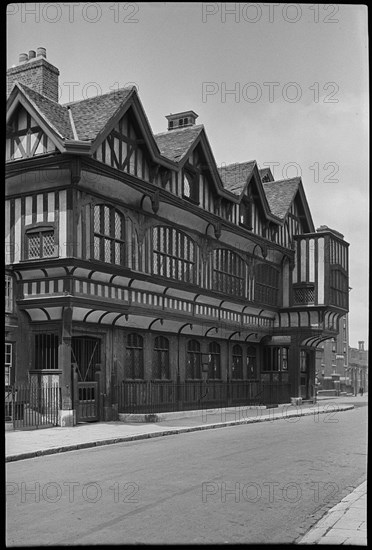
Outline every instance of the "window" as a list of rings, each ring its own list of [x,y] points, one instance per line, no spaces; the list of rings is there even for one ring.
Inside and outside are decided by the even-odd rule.
[[[278,305],[279,283],[279,275],[277,270],[271,266],[266,264],[259,264],[256,268],[255,293],[255,301],[271,305]]]
[[[6,274],[5,277],[5,312],[10,314],[13,310],[13,280],[11,276]]]
[[[193,240],[185,234],[171,227],[158,226],[153,229],[153,274],[190,283],[196,283],[196,246]]]
[[[250,379],[256,379],[257,377],[257,367],[256,352],[256,348],[252,346],[247,348],[247,377]]]
[[[272,346],[268,346],[264,348],[264,359],[263,370],[269,372],[288,372],[288,348],[284,347]]]
[[[144,370],[143,347],[143,339],[141,335],[133,333],[128,335],[127,339],[126,354],[125,373],[125,377],[129,379],[144,379]]]
[[[245,296],[246,265],[243,259],[237,254],[227,249],[218,249],[214,251],[213,266],[213,290],[221,292],[225,294],[229,294],[241,297]]]
[[[6,341],[5,346],[5,386],[9,386],[11,383],[11,378],[12,358],[12,343],[7,343]]]
[[[232,379],[243,379],[243,363],[242,350],[241,346],[237,344],[233,346],[232,351]]]
[[[124,243],[125,236],[124,225],[124,216],[114,208],[104,205],[96,205],[94,208],[94,258],[101,261],[120,265],[124,265],[125,261],[124,256]]]
[[[196,340],[191,340],[188,342],[187,349],[186,376],[184,377],[187,379],[201,379],[201,360],[200,343]]]
[[[188,172],[184,172],[183,181],[183,197],[195,203],[195,204],[199,204],[199,194],[198,175],[196,174],[193,175]]]
[[[217,342],[213,342],[209,344],[209,364],[208,379],[221,379],[221,371],[220,346]]]
[[[170,379],[169,356],[169,342],[167,338],[160,336],[155,338],[152,371],[152,375],[154,379]]]
[[[250,200],[244,198],[240,204],[240,225],[244,226],[247,229],[251,230],[252,228],[252,204]]]
[[[58,369],[58,335],[54,333],[40,333],[34,335],[34,369],[40,370],[51,369]]]
[[[26,232],[26,243],[27,259],[38,259],[43,258],[52,257],[56,256],[56,251],[54,229],[52,228],[42,228],[40,227],[31,229]]]

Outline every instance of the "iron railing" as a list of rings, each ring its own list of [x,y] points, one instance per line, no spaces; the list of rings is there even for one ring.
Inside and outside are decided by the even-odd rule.
[[[58,425],[58,413],[61,403],[61,397],[60,388],[56,385],[48,386],[44,386],[39,383],[18,383],[11,386],[7,386],[5,390],[5,421],[12,422],[14,429],[50,427]]]
[[[151,414],[183,410],[199,410],[219,407],[238,406],[273,405],[290,402],[290,384],[278,383],[263,383],[257,380],[211,381],[196,380],[179,383],[173,381],[141,380],[125,380],[114,387],[113,398],[118,405],[118,413],[144,413]]]

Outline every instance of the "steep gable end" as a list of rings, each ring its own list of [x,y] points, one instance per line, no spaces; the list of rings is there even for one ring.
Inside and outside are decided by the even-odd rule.
[[[23,159],[58,151],[56,145],[53,141],[30,114],[22,105],[18,105],[7,123],[6,146],[6,160],[11,161],[19,159]]]

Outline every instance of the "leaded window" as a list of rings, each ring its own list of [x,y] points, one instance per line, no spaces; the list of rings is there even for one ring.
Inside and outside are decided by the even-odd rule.
[[[54,257],[56,254],[55,238],[54,229],[36,228],[29,230],[26,234],[26,241],[27,259],[37,259],[41,258]]]
[[[143,338],[141,335],[134,333],[128,335],[127,339],[126,352],[125,377],[129,379],[144,379],[144,368],[143,345]]]
[[[243,259],[236,253],[227,249],[218,249],[214,251],[213,268],[213,290],[232,295],[241,297],[245,297],[246,293],[245,287],[246,273],[247,266]]]
[[[169,343],[168,339],[162,336],[155,337],[155,340],[153,354],[152,377],[155,379],[170,379],[169,354]]]
[[[221,357],[220,346],[217,342],[213,342],[209,344],[209,366],[208,379],[221,379]]]
[[[237,344],[235,344],[232,349],[232,379],[243,379],[243,355],[241,346]]]
[[[120,265],[124,265],[125,243],[125,223],[124,216],[114,208],[106,205],[94,205],[94,218],[93,222],[94,232],[94,258],[101,261]]]
[[[153,227],[153,274],[168,278],[174,279],[189,283],[196,283],[196,246],[193,240],[185,234],[171,227],[161,226]]]
[[[278,305],[279,293],[279,273],[275,268],[267,264],[260,264],[256,267],[255,290],[255,300],[258,302],[274,306]]]
[[[201,379],[201,358],[200,343],[196,340],[190,340],[187,345],[186,377],[186,379]]]

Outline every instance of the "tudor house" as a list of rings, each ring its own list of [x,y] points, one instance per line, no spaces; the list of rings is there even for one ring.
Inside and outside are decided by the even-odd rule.
[[[36,379],[42,385],[58,384],[61,392],[60,424],[74,424],[81,394],[75,388],[94,383],[100,400],[95,419],[115,419],[114,387],[126,381],[175,381],[186,384],[203,379],[241,386],[256,382],[287,388],[284,403],[292,397],[313,398],[315,382],[315,351],[319,342],[337,336],[340,318],[348,312],[348,244],[339,233],[325,228],[316,232],[300,177],[275,182],[269,169],[260,170],[256,160],[218,168],[203,125],[195,123],[198,115],[191,110],[167,116],[168,130],[154,136],[135,87],[128,87],[107,94],[63,105],[58,102],[58,69],[47,60],[44,47],[20,56],[18,65],[7,70],[8,88],[6,158],[5,259],[6,277],[6,384]]]

